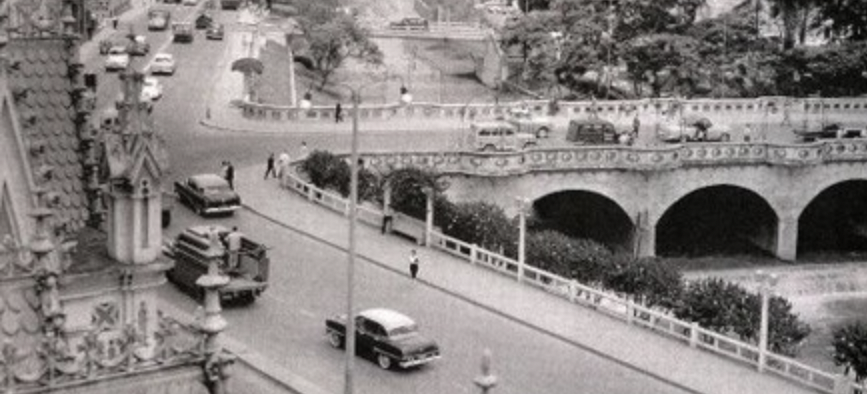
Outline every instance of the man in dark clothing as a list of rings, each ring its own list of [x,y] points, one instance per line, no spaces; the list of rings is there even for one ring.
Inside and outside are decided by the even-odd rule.
[[[226,179],[231,189],[234,190],[234,169],[233,165],[229,162],[227,162],[226,173]]]
[[[268,179],[269,175],[269,174],[273,177],[277,177],[275,169],[275,157],[274,153],[271,153],[267,159],[266,170],[264,177],[264,179]]]
[[[335,110],[335,122],[338,123],[343,121],[342,107],[340,102],[339,101],[336,105]]]

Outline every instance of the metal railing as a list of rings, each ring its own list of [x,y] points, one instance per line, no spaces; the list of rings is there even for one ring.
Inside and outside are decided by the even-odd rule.
[[[759,366],[761,350],[755,345],[747,343],[720,333],[700,327],[697,323],[680,320],[668,311],[646,306],[607,290],[585,285],[553,273],[530,266],[519,267],[519,261],[435,231],[430,236],[431,242],[429,246],[465,260],[470,264],[486,268],[574,303],[621,320],[631,325],[637,326],[679,341],[691,347],[703,349],[727,358],[769,371],[779,376],[829,394],[841,392],[835,390],[835,386],[841,384],[849,385],[844,393],[855,393],[867,389],[864,384],[842,383],[836,374],[811,367],[788,357],[767,352],[765,365]],[[290,172],[283,180],[284,186],[306,197],[311,201],[337,212],[345,214],[349,202],[335,193],[320,189]],[[378,227],[383,215],[382,210],[365,206],[362,221]]]

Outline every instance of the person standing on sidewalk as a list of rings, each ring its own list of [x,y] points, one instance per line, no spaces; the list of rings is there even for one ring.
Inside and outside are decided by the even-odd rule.
[[[266,171],[264,177],[267,181],[269,174],[273,177],[277,177],[277,176],[275,168],[275,157],[274,152],[270,153],[267,159],[266,166]]]
[[[342,106],[340,102],[339,101],[336,105],[335,110],[335,122],[338,123],[342,122],[343,120]]]
[[[242,234],[238,231],[238,227],[236,225],[232,230],[226,237],[226,241],[228,252],[228,269],[233,270],[239,268],[240,255],[242,239]]]
[[[409,268],[411,277],[414,281],[417,277],[419,266],[419,259],[416,250],[412,248],[409,258]]]

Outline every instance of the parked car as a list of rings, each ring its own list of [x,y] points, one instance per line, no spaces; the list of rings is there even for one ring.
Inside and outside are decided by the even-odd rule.
[[[516,126],[519,131],[527,133],[535,134],[537,138],[548,138],[554,127],[551,119],[547,116],[534,114],[528,109],[524,108],[516,108],[508,111],[504,119]]]
[[[223,178],[215,174],[202,174],[192,176],[181,182],[175,182],[175,193],[177,194],[179,202],[185,205],[198,214],[202,216],[213,214],[233,214],[235,210],[239,209],[241,205],[241,198],[235,191],[231,189],[228,182]]]
[[[212,23],[208,28],[206,32],[206,38],[212,40],[224,40],[224,25],[217,23]]]
[[[128,50],[129,54],[133,56],[144,56],[148,54],[150,49],[150,46],[145,36],[141,35],[136,35],[130,43]]]
[[[203,14],[198,15],[195,20],[195,28],[198,29],[206,29],[211,26],[213,22],[213,18],[209,15],[205,13],[201,13]]]
[[[194,34],[193,24],[186,22],[173,22],[172,25],[173,38],[173,42],[179,42],[190,43],[194,41]]]
[[[106,71],[119,70],[123,70],[127,68],[130,62],[130,57],[126,46],[116,45],[108,51],[108,57],[106,58],[105,67]]]
[[[425,31],[429,30],[429,24],[427,20],[423,18],[417,17],[408,17],[400,20],[389,23],[389,28],[396,30],[420,30]]]
[[[240,6],[242,2],[241,0],[221,0],[221,8],[225,10],[227,10],[231,9],[235,10],[239,9]]]
[[[525,149],[536,145],[537,139],[535,134],[520,131],[516,126],[507,121],[497,120],[499,121],[476,122],[471,125],[468,141],[468,145],[471,150],[480,150],[488,152],[501,151],[513,151],[521,149]]]
[[[569,123],[566,136],[566,141],[578,144],[596,145],[603,144],[618,144],[619,139],[619,135],[613,123],[602,119],[594,118],[586,119],[572,119]]]
[[[181,0],[181,3],[186,6],[194,6],[198,4],[198,0]]]
[[[141,95],[142,95],[142,100],[152,101],[157,100],[161,98],[163,94],[163,88],[158,79],[153,77],[145,77],[143,83]]]
[[[852,127],[837,123],[832,123],[819,127],[809,127],[792,130],[802,142],[813,142],[820,139],[862,138],[867,138],[867,132],[864,128]]]
[[[419,334],[417,324],[410,318],[398,312],[383,308],[376,308],[362,311],[355,317],[356,327],[356,353],[361,356],[373,357],[379,366],[384,369],[389,369],[395,366],[402,368],[409,368],[419,366],[433,361],[441,357],[439,346],[435,341],[426,338]],[[326,319],[326,334],[331,345],[337,349],[345,346],[347,315],[343,314]]]
[[[148,17],[148,30],[155,31],[160,31],[168,29],[170,24],[171,16],[171,12],[168,10],[159,9],[149,10]]]
[[[657,138],[662,141],[667,142],[678,142],[680,143],[702,141],[716,141],[727,142],[731,140],[731,133],[728,127],[720,125],[715,126],[710,120],[704,117],[690,117],[688,116],[657,124]]]
[[[150,68],[151,73],[155,75],[159,74],[174,75],[176,66],[173,55],[166,53],[157,53],[154,58]]]

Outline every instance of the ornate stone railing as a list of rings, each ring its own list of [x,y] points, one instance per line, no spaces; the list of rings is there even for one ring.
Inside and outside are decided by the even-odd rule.
[[[455,174],[485,176],[507,176],[538,172],[593,170],[617,170],[654,171],[693,167],[739,165],[803,166],[849,161],[854,162],[867,161],[867,139],[826,141],[808,144],[724,143],[687,144],[656,148],[620,146],[588,146],[500,153],[470,152],[418,152],[366,153],[362,155],[366,166],[383,171],[407,167],[418,167],[431,169],[443,174]]]
[[[429,246],[467,261],[469,264],[494,271],[523,283],[543,290],[557,297],[563,298],[574,304],[587,307],[625,322],[674,339],[688,346],[709,351],[716,354],[772,373],[828,394],[841,392],[850,393],[864,390],[865,386],[843,379],[832,373],[808,366],[788,357],[768,352],[763,365],[758,346],[701,327],[696,323],[678,319],[669,312],[646,306],[607,290],[585,285],[559,275],[527,265],[523,266],[516,260],[448,236],[438,231],[432,231]],[[324,206],[342,214],[347,214],[349,205],[347,199],[309,183],[290,171],[281,182],[284,187],[303,196],[313,203]],[[359,208],[359,221],[378,227],[382,221],[383,211],[371,207]]]
[[[653,121],[675,113],[682,115],[700,115],[722,124],[764,122],[796,122],[819,115],[828,118],[851,115],[867,114],[867,98],[816,98],[762,97],[749,99],[697,99],[689,100],[667,99],[654,99],[606,101],[557,102],[558,116],[581,117],[596,115],[615,122],[631,120],[637,113],[643,121]],[[360,110],[360,119],[420,119],[431,118],[470,119],[501,113],[507,108],[525,106],[536,114],[549,114],[550,102],[543,99],[508,103],[462,103],[444,104],[420,102],[405,106],[395,105],[361,105]],[[242,102],[239,107],[246,118],[268,121],[324,120],[333,122],[334,106],[314,106],[308,109],[286,106],[246,102]],[[352,109],[346,109],[347,115],[351,114]]]

